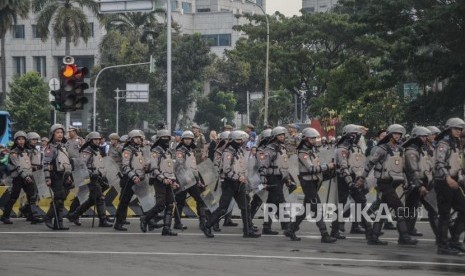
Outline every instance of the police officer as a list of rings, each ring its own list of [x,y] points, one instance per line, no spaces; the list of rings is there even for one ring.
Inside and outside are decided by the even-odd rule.
[[[337,171],[338,197],[338,204],[346,204],[350,193],[356,204],[360,204],[364,208],[367,202],[365,194],[364,184],[364,180],[362,177],[365,161],[365,156],[362,150],[358,144],[360,138],[362,134],[362,126],[350,124],[343,127],[343,134],[341,138],[337,143],[335,152]],[[331,235],[336,238],[341,239],[346,238],[340,233],[339,228],[343,223],[336,220],[332,224],[332,228]],[[366,231],[359,226],[359,222],[353,222],[350,232],[352,234],[366,234]],[[371,225],[362,217],[362,224],[371,230]],[[370,239],[373,235],[367,235]]]
[[[204,135],[200,132],[200,128],[197,124],[193,124],[192,127],[192,131],[194,135],[194,139],[195,149],[193,150],[197,164],[199,164],[206,159],[207,155],[207,143]]]
[[[256,233],[249,227],[251,223],[249,209],[250,211],[249,201],[246,195],[247,173],[246,161],[242,147],[245,142],[243,131],[233,131],[230,136],[230,140],[222,155],[221,170],[225,180],[221,183],[222,193],[219,204],[219,208],[215,210],[211,216],[211,219],[202,230],[206,236],[210,238],[214,237],[211,231],[211,227],[220,220],[221,216],[225,215],[232,199],[234,198],[240,210],[243,223],[243,237],[250,238],[256,238],[262,236]]]
[[[49,186],[53,192],[53,201],[51,206],[45,217],[45,222],[46,226],[54,230],[69,230],[69,227],[64,227],[63,222],[64,200],[66,199],[67,191],[71,189],[75,185],[73,185],[71,160],[65,146],[66,140],[64,137],[65,128],[60,124],[55,124],[51,126],[50,132],[51,136],[50,141],[44,151],[44,172],[47,186]],[[54,221],[52,225],[52,218],[54,218]]]
[[[30,206],[32,218],[31,222],[37,223],[42,221],[38,218],[39,212],[38,208],[36,204],[37,199],[37,195],[34,180],[32,175],[33,169],[32,167],[29,153],[26,147],[27,134],[23,131],[19,131],[14,134],[14,144],[10,152],[9,159],[9,167],[13,180],[10,198],[8,202],[6,203],[2,217],[0,219],[4,224],[11,224],[10,215],[14,204],[18,198],[22,188],[26,194],[28,202]]]
[[[297,147],[299,162],[299,179],[305,196],[304,201],[304,205],[310,204],[312,212],[316,214],[318,212],[317,205],[321,203],[318,193],[318,189],[319,185],[323,179],[322,173],[335,168],[333,163],[325,164],[320,164],[320,161],[318,151],[316,147],[316,140],[320,135],[316,129],[312,128],[305,128],[302,132],[302,139]],[[295,233],[298,229],[300,224],[307,217],[306,208],[304,213],[296,217],[295,222],[290,223],[288,228],[283,234],[295,242],[300,240]],[[321,214],[321,218],[316,223],[320,231],[322,237],[321,240],[322,243],[333,243],[337,241],[337,239],[329,235],[324,221],[323,220],[323,214]]]
[[[436,137],[437,145],[435,152],[435,163],[434,167],[435,189],[437,194],[437,198],[439,218],[439,241],[437,254],[456,255],[461,252],[465,252],[465,248],[463,244],[459,242],[459,238],[465,227],[465,208],[463,164],[463,152],[459,147],[459,140],[462,132],[465,127],[465,122],[459,118],[452,118],[446,121],[445,130]],[[457,212],[457,217],[451,231],[451,237],[449,241],[448,236],[451,208]]]
[[[271,135],[272,129],[264,129],[259,136],[260,138],[258,142],[257,147],[255,158],[258,159],[260,155],[264,155],[264,151],[271,138]],[[254,194],[254,195],[251,202],[251,219],[253,220],[256,214],[260,208],[263,202],[260,197],[256,194]],[[259,165],[257,159],[257,163],[256,168],[258,170]]]
[[[79,206],[75,211],[68,214],[68,218],[71,222],[77,219],[88,210],[91,206],[96,205],[97,212],[99,219],[99,227],[113,227],[107,220],[105,212],[105,197],[103,193],[109,186],[106,176],[106,172],[102,157],[99,150],[99,147],[101,136],[98,132],[91,132],[86,138],[87,141],[80,150],[80,158],[86,163],[90,178],[90,183],[88,184],[89,192],[89,198]]]
[[[297,153],[297,147],[299,144],[301,140],[301,139],[298,134],[298,126],[295,124],[289,124],[288,126],[288,130],[289,134],[286,138],[286,150],[289,158],[292,155]]]
[[[72,126],[69,126],[68,131],[68,138],[65,144],[65,147],[68,153],[70,159],[76,159],[80,158],[80,153],[79,151],[81,147],[85,142],[83,138],[78,135],[78,129]],[[80,205],[79,198],[76,196],[73,200],[71,204],[69,212],[74,212],[79,205]],[[74,222],[75,225],[80,226],[81,224],[77,218]],[[68,188],[66,191],[66,197],[67,197],[70,191]]]
[[[122,166],[122,146],[119,141],[120,141],[120,136],[116,133],[111,133],[109,136],[110,144],[108,156],[113,159],[120,169]]]
[[[426,143],[428,153],[433,159],[434,161],[434,156],[435,148],[437,144],[436,137],[441,133],[440,129],[435,126],[428,126],[427,128],[431,133],[428,137]]]
[[[122,159],[122,172],[123,176],[120,183],[121,187],[121,194],[120,201],[117,208],[115,217],[116,217],[114,229],[120,231],[127,231],[127,228],[122,227],[126,220],[127,212],[130,201],[134,193],[132,187],[133,185],[137,185],[145,179],[145,159],[142,147],[143,147],[142,134],[140,130],[133,130],[128,133],[128,139],[123,148]]]
[[[175,168],[179,165],[191,170],[195,177],[196,185],[193,186],[184,191],[178,192],[175,197],[177,205],[177,210],[175,218],[175,229],[186,229],[181,222],[180,216],[185,205],[187,193],[196,201],[197,208],[197,212],[199,219],[199,228],[204,230],[206,221],[206,206],[200,195],[204,191],[204,187],[200,180],[199,174],[197,168],[196,158],[193,151],[197,147],[194,143],[194,134],[190,131],[184,131],[181,137],[181,141],[176,150],[176,159]]]
[[[393,209],[397,220],[397,228],[399,235],[398,244],[403,245],[415,245],[418,241],[410,237],[406,221],[408,215],[406,210],[395,190],[398,186],[405,183],[404,174],[404,152],[399,143],[402,137],[406,132],[404,127],[398,124],[393,124],[388,127],[386,136],[380,140],[376,149],[365,166],[363,177],[366,178],[374,166],[374,175],[377,180],[377,188],[379,193],[381,193],[381,202],[386,203],[389,208]],[[373,224],[373,240],[379,237],[384,220]]]
[[[418,126],[412,129],[411,138],[402,145],[405,149],[405,170],[408,182],[406,189],[406,198],[405,205],[409,212],[408,222],[409,232],[410,236],[424,236],[415,227],[417,216],[417,211],[420,205],[421,201],[428,212],[429,221],[436,238],[437,236],[437,215],[433,208],[424,198],[431,188],[433,177],[432,173],[433,167],[433,161],[427,151],[427,139],[431,134],[430,130],[424,127]]]
[[[290,185],[290,178],[288,168],[288,159],[285,146],[286,130],[284,127],[278,126],[273,129],[271,133],[271,141],[266,147],[264,151],[259,154],[259,172],[263,183],[266,185],[268,192],[267,204],[273,204],[278,208],[276,213],[279,217],[279,204],[286,202],[285,201],[283,190],[283,185]],[[272,220],[270,218],[264,222],[262,232],[265,235],[276,235],[279,233],[271,229]],[[287,229],[287,223],[281,222],[281,229]]]
[[[171,152],[169,149],[169,145],[171,137],[169,130],[163,129],[157,131],[157,137],[151,149],[151,165],[150,167],[152,172],[150,182],[155,187],[156,205],[140,218],[140,227],[142,232],[146,232],[150,220],[154,218],[160,212],[164,211],[164,215],[163,220],[164,224],[162,232],[162,236],[177,236],[177,234],[171,230],[172,217],[173,213],[174,194],[173,189],[179,188],[174,173],[174,165]]]

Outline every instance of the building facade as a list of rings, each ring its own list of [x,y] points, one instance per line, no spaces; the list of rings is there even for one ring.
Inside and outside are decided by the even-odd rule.
[[[233,48],[236,42],[243,34],[233,30],[233,26],[246,23],[246,19],[236,16],[247,13],[263,13],[256,5],[261,5],[265,11],[266,0],[171,0],[173,20],[181,26],[181,31],[186,34],[200,33],[209,44],[212,52],[219,56],[223,56],[224,50]],[[43,42],[37,34],[37,14],[31,13],[26,20],[18,18],[17,24],[12,27],[5,40],[6,82],[6,94],[10,91],[8,83],[12,81],[14,76],[20,76],[30,71],[37,71],[47,81],[58,76],[65,52],[65,46],[64,39],[57,45],[53,39],[53,32],[47,41]],[[96,17],[89,10],[85,10],[91,35],[86,44],[82,39],[76,46],[71,44],[71,55],[75,58],[76,64],[90,68],[99,62],[99,45],[106,33],[105,27],[100,25]],[[90,130],[91,119],[89,114],[92,109],[92,97],[93,91],[92,87],[86,91],[89,102],[85,107],[84,111],[71,112],[71,124]],[[158,1],[161,8],[166,7],[165,1]]]
[[[302,11],[305,13],[309,13],[326,12],[330,10],[332,8],[337,4],[338,0],[302,0]]]

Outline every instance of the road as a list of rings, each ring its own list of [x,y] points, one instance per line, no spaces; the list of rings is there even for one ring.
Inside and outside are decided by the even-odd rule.
[[[14,225],[0,225],[0,257],[1,275],[45,275],[49,276],[60,275],[209,275],[335,275],[400,275],[404,273],[408,275],[463,275],[465,271],[465,256],[437,256],[432,233],[427,222],[419,222],[418,229],[425,233],[417,246],[397,246],[397,232],[387,230],[382,238],[389,241],[389,245],[384,247],[368,246],[361,235],[348,235],[348,239],[329,245],[320,243],[319,235],[315,226],[308,222],[304,222],[299,233],[302,241],[293,243],[283,236],[267,236],[256,239],[243,239],[240,227],[222,227],[222,232],[216,234],[215,239],[206,239],[198,229],[198,222],[194,219],[183,220],[190,227],[176,237],[163,237],[158,230],[148,233],[141,233],[138,227],[139,219],[130,219],[129,232],[117,232],[112,229],[92,228],[90,219],[82,219],[83,227],[72,226],[70,231],[50,231],[43,225],[30,225],[22,219],[13,219]]]

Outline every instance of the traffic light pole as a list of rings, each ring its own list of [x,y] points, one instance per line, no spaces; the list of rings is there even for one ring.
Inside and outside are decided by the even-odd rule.
[[[137,63],[132,64],[128,64],[109,66],[104,68],[99,71],[94,82],[93,95],[93,131],[96,131],[96,95],[98,79],[101,73],[109,69],[116,68],[128,67],[135,66],[145,65],[149,65],[151,64],[150,60],[149,62]]]

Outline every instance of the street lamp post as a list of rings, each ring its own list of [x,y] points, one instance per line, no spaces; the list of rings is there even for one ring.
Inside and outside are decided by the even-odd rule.
[[[249,0],[245,0],[247,2],[254,5],[260,9],[263,13],[265,16],[267,28],[266,41],[266,58],[265,79],[265,87],[264,100],[265,104],[264,111],[264,124],[268,124],[268,109],[269,89],[269,33],[270,35],[269,26],[269,21],[268,16],[265,11],[261,6],[256,4],[256,3]]]
[[[171,1],[167,0],[167,128],[170,132],[171,130],[171,100],[172,92],[171,94],[172,88],[172,37],[171,30],[172,32],[171,7]]]

